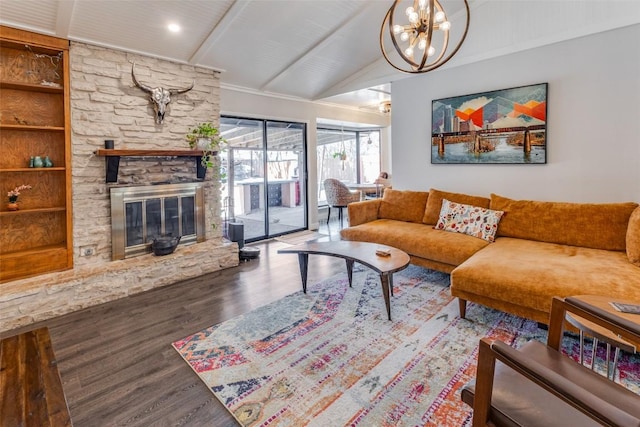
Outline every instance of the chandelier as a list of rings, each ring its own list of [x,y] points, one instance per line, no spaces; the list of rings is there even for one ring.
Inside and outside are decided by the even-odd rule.
[[[400,10],[399,6],[404,0],[395,0],[385,17],[380,32],[380,46],[384,57],[391,66],[400,71],[410,73],[424,73],[435,69],[443,65],[455,55],[461,46],[466,36],[469,25],[469,9],[468,0],[463,0],[466,11],[466,24],[461,38],[453,50],[448,50],[451,25],[443,8],[438,0],[414,0],[406,3],[411,4],[404,11],[404,18],[401,13],[397,13],[404,21],[397,23],[396,9]],[[386,27],[397,55],[386,51],[384,41]],[[396,60],[402,59],[405,63],[398,65],[394,64],[390,55]]]

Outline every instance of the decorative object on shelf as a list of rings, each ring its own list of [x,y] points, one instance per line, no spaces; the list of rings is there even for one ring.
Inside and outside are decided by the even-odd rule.
[[[387,114],[391,112],[391,101],[383,101],[378,105],[378,109],[380,113],[385,114]]]
[[[171,95],[181,94],[189,91],[194,87],[195,81],[189,87],[181,89],[167,89],[160,87],[153,88],[149,86],[140,83],[136,78],[134,73],[135,61],[132,65],[132,69],[131,73],[134,84],[144,91],[148,93],[154,109],[155,115],[155,124],[162,124],[164,119],[167,105],[171,102]]]
[[[105,149],[114,149],[114,140],[105,140],[104,143]]]
[[[34,156],[31,156],[29,162],[29,166],[30,168],[34,168],[35,167],[34,162]]]
[[[23,190],[31,189],[33,187],[30,185],[21,185],[16,187],[12,190],[8,192],[8,198],[9,202],[7,205],[7,209],[10,211],[16,211],[20,208],[17,203],[19,194],[20,195]]]
[[[198,125],[189,131],[185,138],[189,142],[189,146],[193,149],[203,150],[202,164],[207,167],[213,167],[212,157],[222,149],[226,141],[220,134],[219,130],[210,122],[205,122]]]
[[[34,158],[33,167],[37,168],[41,168],[45,166],[44,165],[42,158],[39,156],[35,156]]]
[[[447,15],[438,0],[415,0],[405,3],[409,6],[404,9],[404,17],[396,15],[396,9],[401,10],[400,5],[404,0],[395,0],[385,16],[380,32],[380,45],[384,58],[394,68],[405,73],[424,73],[435,69],[446,63],[457,53],[466,37],[469,26],[470,16],[468,0],[463,0],[466,11],[466,21],[464,31],[459,41],[453,49],[449,49],[449,33],[452,25],[447,19]],[[395,49],[388,52],[385,46],[385,31],[388,27],[388,36]],[[409,21],[403,25],[396,23],[398,18]],[[404,61],[397,66],[394,61]]]
[[[53,167],[53,163],[50,159],[49,156],[45,156],[45,158],[43,162],[44,167],[48,168]]]

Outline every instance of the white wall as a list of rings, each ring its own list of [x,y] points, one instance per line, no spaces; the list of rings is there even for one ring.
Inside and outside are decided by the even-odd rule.
[[[483,195],[495,193],[513,198],[589,202],[640,201],[640,24],[554,44],[475,63],[430,73],[392,83],[393,114],[392,119],[392,158],[394,188],[420,190],[432,188]],[[430,157],[431,101],[436,99],[538,83],[548,82],[547,151],[547,165],[431,165]]]
[[[352,123],[364,123],[381,127],[389,127],[389,118],[380,114],[368,112],[350,108],[342,108],[338,106],[253,93],[222,87],[220,93],[220,101],[221,115],[229,115],[253,118],[300,122],[307,124],[307,141],[308,183],[307,194],[313,195],[318,193],[316,180],[317,172],[316,139],[317,119],[321,118],[342,121]],[[381,160],[383,169],[392,163],[388,157],[390,141],[389,142],[390,133],[383,129],[381,133]],[[319,228],[317,201],[314,197],[309,197],[308,223],[310,230]]]

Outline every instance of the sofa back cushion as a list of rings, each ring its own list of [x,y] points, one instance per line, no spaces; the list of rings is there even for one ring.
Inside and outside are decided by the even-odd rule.
[[[491,193],[491,209],[505,211],[498,228],[497,236],[511,237],[560,244],[598,249],[624,251],[627,228],[631,214],[638,205],[634,203],[621,203],[599,204],[533,201],[525,200],[514,200],[497,195]]]
[[[445,199],[455,203],[465,204],[483,208],[489,208],[490,203],[490,199],[485,197],[468,195],[467,194],[447,192],[435,189],[431,189],[429,192],[429,196],[426,204],[426,208],[423,214],[422,223],[435,225],[438,221],[442,205],[442,201]]]
[[[640,207],[637,207],[632,213],[628,224],[626,236],[626,250],[629,261],[640,268]]]
[[[382,219],[390,219],[403,221],[420,223],[425,210],[425,206],[430,193],[415,191],[403,191],[387,188],[384,192],[380,205],[378,213],[378,217]]]

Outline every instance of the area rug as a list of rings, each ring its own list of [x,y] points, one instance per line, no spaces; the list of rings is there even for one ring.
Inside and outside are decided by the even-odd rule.
[[[469,303],[466,320],[458,318],[458,304],[449,294],[449,275],[411,266],[394,276],[394,295],[391,299],[392,321],[387,320],[378,274],[362,267],[355,270],[353,288],[349,288],[346,273],[309,286],[307,294],[297,292],[271,304],[204,330],[172,344],[197,374],[243,426],[470,426],[470,409],[460,401],[459,388],[475,376],[478,340],[486,335],[517,347],[532,339],[545,341],[547,333],[534,322]],[[618,381],[640,392],[640,359],[625,353],[620,362]],[[577,340],[564,338],[565,351],[574,354],[577,350]]]
[[[315,240],[322,237],[326,237],[326,235],[312,230],[305,230],[299,232],[288,234],[281,236],[275,238],[276,241],[293,245],[304,243],[308,241]]]

